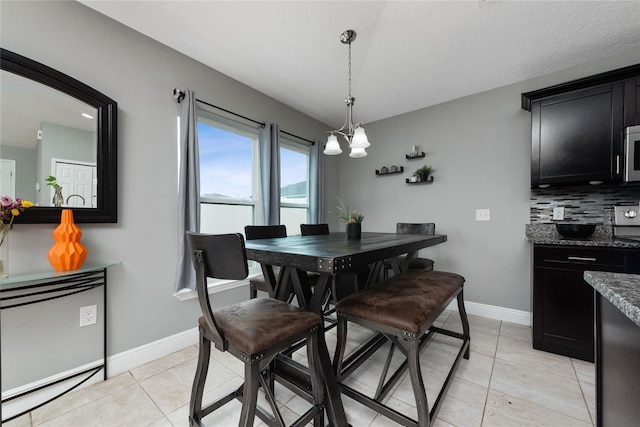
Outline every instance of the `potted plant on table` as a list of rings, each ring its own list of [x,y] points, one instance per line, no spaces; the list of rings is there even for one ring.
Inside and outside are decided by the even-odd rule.
[[[346,223],[346,235],[347,239],[360,239],[361,235],[361,224],[365,216],[359,213],[355,210],[351,211],[348,205],[346,207],[340,198],[338,198],[340,203],[337,207],[338,218],[339,218]]]

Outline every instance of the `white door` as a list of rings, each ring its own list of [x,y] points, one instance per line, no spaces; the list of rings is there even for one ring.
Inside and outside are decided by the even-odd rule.
[[[15,199],[15,172],[16,164],[15,160],[0,159],[0,195],[7,195],[10,197]]]
[[[59,184],[63,187],[62,191],[64,199],[63,207],[69,207],[90,208],[95,206],[94,190],[95,191],[94,177],[96,173],[96,165],[94,164],[69,162],[58,159],[55,163],[55,175]]]

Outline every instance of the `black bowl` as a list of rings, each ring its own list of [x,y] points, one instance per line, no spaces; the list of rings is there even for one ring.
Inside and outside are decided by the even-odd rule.
[[[567,238],[588,238],[593,234],[595,230],[596,224],[581,224],[561,223],[557,223],[556,228],[559,234]]]

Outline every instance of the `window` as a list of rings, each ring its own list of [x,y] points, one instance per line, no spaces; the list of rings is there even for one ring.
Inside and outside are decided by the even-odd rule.
[[[201,114],[198,121],[198,131],[200,158],[201,232],[215,234],[242,232],[245,225],[254,224],[255,218],[257,183],[257,130],[219,118]]]
[[[281,224],[286,225],[289,235],[299,234],[299,225],[308,222],[309,202],[309,148],[281,137],[280,142],[280,180],[281,186],[280,209]]]

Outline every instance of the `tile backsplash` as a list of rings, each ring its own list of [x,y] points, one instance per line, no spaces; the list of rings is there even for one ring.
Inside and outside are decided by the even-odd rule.
[[[580,186],[578,187],[532,189],[530,203],[530,224],[564,222],[613,224],[613,205],[638,205],[640,201],[640,186],[599,187],[595,186]],[[564,207],[564,221],[552,220],[553,211],[554,207]]]

